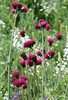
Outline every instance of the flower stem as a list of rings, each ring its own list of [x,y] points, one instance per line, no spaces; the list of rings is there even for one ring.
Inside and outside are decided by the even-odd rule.
[[[9,54],[8,59],[8,100],[10,100],[10,67],[11,55],[12,51],[11,53],[12,49],[12,47],[13,35],[12,36],[10,46]]]
[[[12,34],[10,45],[9,54],[7,63],[8,69],[8,100],[10,100],[10,72],[11,64],[10,66],[12,52],[12,48],[13,38],[14,34]],[[14,18],[14,25],[12,26],[13,28],[13,32],[15,32],[15,27],[17,15],[17,13]]]
[[[35,100],[36,96],[36,77],[35,72],[36,74],[36,64],[34,67],[34,100]]]
[[[43,96],[44,90],[43,92],[44,83],[44,79],[43,81],[44,77],[44,39],[43,41],[44,35],[44,31],[43,29],[42,36],[42,59],[43,61],[42,68],[43,66],[42,71],[42,91],[41,100],[43,100]]]

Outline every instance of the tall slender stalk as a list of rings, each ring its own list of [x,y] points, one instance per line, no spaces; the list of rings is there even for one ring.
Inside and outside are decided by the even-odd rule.
[[[34,100],[35,100],[36,96],[36,64],[34,67]]]
[[[10,46],[9,54],[8,61],[8,100],[10,100],[10,65],[11,57],[12,47],[13,35],[12,36]]]
[[[10,70],[11,64],[10,66],[11,61],[12,49],[13,37],[13,33],[12,35],[10,45],[9,53],[7,65],[8,67],[8,100],[10,100]],[[14,18],[14,26],[12,26],[13,28],[13,32],[15,32],[15,26],[17,14],[16,14]]]
[[[41,100],[43,100],[43,96],[44,90],[43,92],[44,82],[44,30],[43,28],[42,37],[42,59],[43,61],[42,68],[43,66],[42,71],[42,91]]]

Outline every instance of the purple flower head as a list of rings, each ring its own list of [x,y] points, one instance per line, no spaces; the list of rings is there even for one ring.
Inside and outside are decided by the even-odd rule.
[[[48,50],[48,54],[50,58],[53,58],[55,54],[55,51],[54,50],[50,50],[49,52]]]
[[[46,27],[45,27],[47,31],[51,29],[51,25],[50,24],[46,24]]]
[[[26,83],[26,80],[22,78],[20,78],[19,81],[21,85],[21,86]]]
[[[56,38],[59,40],[61,40],[62,36],[61,32],[60,34],[59,32],[57,35],[56,33]]]
[[[40,26],[36,23],[34,26],[34,27],[36,30],[40,29]]]
[[[12,81],[14,85],[14,86],[19,87],[20,87],[20,81],[17,79],[16,79]]]
[[[44,19],[41,19],[40,21],[40,25],[41,27],[45,27],[47,23]]]
[[[22,12],[27,13],[28,12],[28,8],[29,7],[25,6],[21,9]]]
[[[45,54],[44,55],[45,60],[46,59],[50,59],[49,54],[47,53]]]
[[[25,37],[25,30],[21,30],[20,33],[21,36],[24,37]]]
[[[11,14],[15,14],[15,9],[11,8],[10,11]]]
[[[18,77],[20,74],[20,72],[18,71],[16,71],[12,73],[13,78],[14,77]]]
[[[12,2],[11,5],[14,9],[17,9],[18,5],[18,2]]]
[[[20,79],[28,80],[28,77],[26,76],[21,76]]]
[[[54,39],[50,38],[47,40],[50,46],[52,46],[52,43],[54,43]]]
[[[27,58],[26,54],[24,53],[26,52],[22,52],[20,55],[25,61]]]
[[[26,65],[33,66],[33,61],[29,59],[26,60]]]
[[[36,43],[35,42],[34,40],[29,40],[25,42],[23,46],[25,49],[26,47],[29,48],[34,47],[32,46]]]
[[[18,7],[17,5],[18,9],[20,9],[22,8],[22,3],[18,3]]]
[[[38,59],[37,59],[35,63],[37,64],[35,65],[39,65],[42,64],[42,59],[40,58]]]
[[[36,61],[37,57],[35,54],[30,54],[28,57],[28,59],[32,60],[34,63]]]
[[[36,52],[37,56],[42,56],[41,50],[40,50]]]
[[[22,60],[18,63],[24,68],[25,66],[25,62],[26,61]]]
[[[26,89],[28,86],[28,84],[26,82],[23,86],[22,84],[22,89]]]

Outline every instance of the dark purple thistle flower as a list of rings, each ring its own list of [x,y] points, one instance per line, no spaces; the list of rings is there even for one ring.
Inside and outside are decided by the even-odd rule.
[[[28,87],[28,83],[24,83],[26,84],[22,85],[22,89],[26,89]]]
[[[44,19],[41,19],[40,21],[40,25],[41,27],[45,27],[47,23]]]
[[[14,77],[18,77],[20,74],[20,72],[18,71],[16,71],[12,73],[13,78]]]
[[[17,9],[18,5],[18,2],[12,2],[11,5],[14,9]]]
[[[41,65],[42,63],[42,59],[40,58],[38,59],[37,59],[35,63],[37,64],[35,65]]]
[[[33,61],[29,59],[26,60],[26,65],[33,66]]]
[[[24,68],[25,66],[25,62],[26,61],[22,60],[18,63]]]
[[[15,14],[15,9],[11,8],[10,11],[11,14]]]
[[[47,31],[51,29],[51,25],[50,24],[46,24],[46,27],[45,27]]]
[[[27,58],[26,54],[24,53],[26,52],[22,52],[20,55],[25,61]]]
[[[20,87],[21,86],[20,81],[17,79],[16,79],[13,81],[11,82],[15,85],[13,86]]]
[[[61,40],[62,36],[61,32],[60,34],[59,32],[57,35],[56,33],[56,38],[59,40]]]
[[[36,30],[40,29],[40,26],[36,23],[34,26],[34,27]]]
[[[54,43],[54,39],[50,38],[47,40],[50,46],[52,46],[52,43]]]
[[[28,80],[28,77],[26,76],[21,76],[20,79]]]
[[[19,81],[21,86],[26,83],[26,80],[22,78],[20,78]]]
[[[53,58],[55,54],[55,51],[54,50],[50,50],[49,52],[48,50],[48,54],[50,58]]]
[[[21,9],[22,7],[22,3],[18,3],[18,9]]]
[[[42,56],[42,54],[40,50],[36,52],[37,56]]]
[[[28,59],[32,60],[34,62],[37,60],[37,56],[34,54],[30,54],[28,57]]]
[[[49,54],[47,53],[45,54],[44,55],[45,60],[46,59],[50,59]]]
[[[22,12],[27,13],[28,12],[28,8],[29,7],[25,6],[21,9]]]
[[[29,48],[34,47],[32,46],[36,43],[35,42],[34,40],[29,40],[25,42],[23,46],[25,49],[26,47]]]
[[[25,37],[25,30],[21,30],[20,33],[21,36],[24,37]]]

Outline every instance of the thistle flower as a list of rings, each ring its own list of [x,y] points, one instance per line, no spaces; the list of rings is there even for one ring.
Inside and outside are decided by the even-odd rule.
[[[10,11],[11,14],[15,14],[15,9],[11,8]]]
[[[25,66],[25,62],[26,61],[22,60],[18,63],[24,68]]]
[[[34,27],[36,30],[40,29],[40,26],[36,23],[34,26]]]
[[[12,73],[13,78],[14,77],[18,77],[20,75],[20,71],[16,71]]]
[[[28,59],[32,60],[34,63],[36,61],[37,57],[35,54],[30,54],[28,57]]]
[[[42,54],[40,50],[36,52],[37,56],[42,56]]]
[[[45,27],[47,31],[50,30],[51,26],[50,24],[46,24],[46,27]]]
[[[21,36],[24,37],[25,37],[25,30],[21,30],[20,33]]]
[[[54,43],[54,39],[50,38],[47,40],[50,46],[52,46],[52,43]]]
[[[37,59],[35,63],[37,64],[35,65],[39,65],[42,64],[42,59],[40,58],[38,59]]]
[[[29,59],[26,60],[26,65],[33,66],[33,61]]]
[[[20,79],[28,80],[28,77],[26,76],[21,76]]]
[[[20,9],[22,8],[22,3],[18,3],[18,7],[17,5],[18,9]]]
[[[25,61],[27,58],[26,54],[24,53],[26,52],[22,52],[20,55]]]
[[[23,86],[22,84],[22,89],[26,89],[28,86],[28,84],[26,82]]]
[[[41,27],[45,27],[47,23],[44,19],[41,19],[40,21],[40,25]]]
[[[16,78],[13,82],[14,86],[19,87],[20,87],[20,81],[17,79]]]
[[[61,32],[60,34],[59,32],[57,35],[56,33],[56,38],[59,40],[61,40],[62,36]]]
[[[50,50],[49,52],[48,50],[48,54],[50,58],[53,58],[55,54],[55,51],[54,50]]]
[[[22,78],[20,78],[19,81],[21,85],[21,86],[25,84],[26,82],[26,80]]]
[[[45,60],[46,59],[50,59],[49,54],[47,53],[45,54],[44,55]]]
[[[28,12],[28,8],[29,7],[25,6],[21,9],[22,12],[27,13]]]
[[[25,49],[26,47],[29,48],[34,47],[32,46],[36,43],[35,42],[34,40],[29,40],[25,42],[23,46]]]
[[[18,5],[18,2],[12,2],[11,5],[14,9],[17,9]]]

